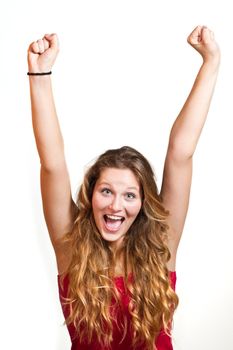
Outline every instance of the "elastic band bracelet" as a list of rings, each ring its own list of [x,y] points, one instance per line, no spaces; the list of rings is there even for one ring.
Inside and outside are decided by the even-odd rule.
[[[52,71],[48,72],[46,72],[36,73],[28,72],[27,75],[32,76],[38,76],[51,75],[52,73]]]

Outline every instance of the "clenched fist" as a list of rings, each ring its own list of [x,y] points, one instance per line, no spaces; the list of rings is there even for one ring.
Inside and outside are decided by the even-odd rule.
[[[45,34],[43,38],[31,43],[28,49],[28,64],[29,72],[34,73],[38,73],[47,72],[51,70],[59,51],[59,45],[58,38],[56,34]]]
[[[187,39],[188,43],[200,53],[203,58],[204,61],[207,61],[211,59],[216,58],[218,59],[220,55],[220,51],[218,45],[215,40],[214,35],[214,34],[210,29],[205,26],[197,26],[188,37]]]

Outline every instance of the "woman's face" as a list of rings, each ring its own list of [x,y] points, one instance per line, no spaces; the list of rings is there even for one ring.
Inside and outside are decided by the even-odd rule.
[[[139,183],[133,172],[129,169],[106,168],[101,172],[100,176],[95,185],[92,198],[92,205],[95,222],[100,233],[103,238],[108,241],[116,248],[118,248],[122,242],[125,235],[136,218],[141,208],[142,202]]]

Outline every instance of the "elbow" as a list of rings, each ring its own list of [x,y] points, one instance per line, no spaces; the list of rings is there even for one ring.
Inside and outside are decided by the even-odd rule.
[[[51,174],[58,173],[65,170],[63,169],[66,169],[66,163],[65,159],[61,159],[59,162],[58,160],[51,162],[53,161],[47,162],[40,162],[41,167],[41,171],[45,172],[43,173]]]
[[[192,158],[195,151],[195,145],[191,142],[187,142],[184,140],[170,140],[169,142],[168,151],[172,158],[180,162],[181,161],[186,161]]]

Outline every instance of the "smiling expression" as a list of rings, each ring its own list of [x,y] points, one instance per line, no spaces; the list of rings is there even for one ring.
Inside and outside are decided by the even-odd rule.
[[[122,242],[125,235],[136,218],[141,208],[142,203],[139,183],[133,172],[129,169],[105,168],[101,173],[95,185],[92,198],[92,203],[93,213],[96,225],[103,239],[111,242],[111,245],[117,248]]]

